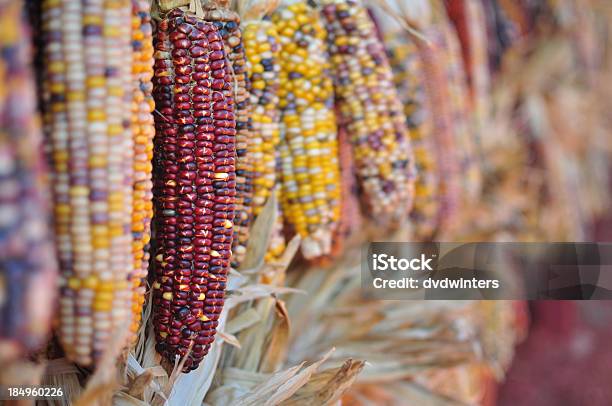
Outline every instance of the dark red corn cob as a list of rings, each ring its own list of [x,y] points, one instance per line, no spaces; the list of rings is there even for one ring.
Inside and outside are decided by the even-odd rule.
[[[339,258],[345,250],[350,240],[358,231],[362,225],[362,221],[359,204],[359,199],[357,181],[355,177],[355,165],[352,153],[352,148],[348,136],[344,127],[338,128],[338,152],[340,164],[341,188],[341,212],[337,230],[332,245],[332,258]]]
[[[154,187],[157,246],[155,261],[155,280],[153,286],[154,324],[157,341],[156,350],[172,362],[188,354],[184,366],[184,372],[196,369],[209,350],[214,338],[219,317],[224,301],[224,294],[230,262],[236,189],[235,161],[236,157],[235,143],[236,127],[232,89],[233,79],[220,34],[215,26],[179,10],[173,10],[159,23],[155,41],[155,61],[154,94],[157,109],[154,159],[155,175]]]

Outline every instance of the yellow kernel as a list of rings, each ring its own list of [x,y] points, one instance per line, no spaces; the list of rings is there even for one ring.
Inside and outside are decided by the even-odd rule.
[[[75,277],[71,277],[70,279],[69,277],[67,284],[70,289],[76,290],[80,289],[81,285],[81,281],[77,278]]]
[[[108,312],[111,311],[112,307],[112,301],[94,301],[93,305],[92,307],[94,311],[104,312]]]

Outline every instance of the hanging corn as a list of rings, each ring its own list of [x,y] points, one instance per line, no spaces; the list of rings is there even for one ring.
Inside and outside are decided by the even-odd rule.
[[[157,343],[156,349],[173,364],[177,356],[186,357],[183,371],[187,372],[196,368],[209,350],[214,338],[224,300],[224,294],[230,264],[236,191],[236,120],[232,68],[226,57],[221,31],[215,24],[202,20],[189,13],[176,9],[167,13],[159,23],[154,43],[155,49],[154,97],[156,102],[156,128],[154,162],[155,177],[154,192],[155,197],[157,250],[155,258],[155,280],[153,284],[153,321]]]
[[[325,42],[325,33],[317,12],[304,2],[281,6],[273,15],[272,20],[280,37],[281,51],[279,55],[281,87],[279,93],[279,103],[282,119],[280,149],[281,204],[284,218],[290,227],[302,237],[301,252],[307,260],[330,254],[332,238],[340,216],[340,197],[337,131],[333,106],[333,86],[330,77],[329,65]]]
[[[355,169],[352,152],[352,147],[345,129],[340,127],[338,131],[338,143],[341,178],[341,198],[342,204],[340,217],[332,246],[331,259],[338,258],[342,255],[350,241],[358,232],[361,226],[361,217],[357,184],[355,176]]]
[[[482,3],[478,0],[444,0],[450,18],[456,31],[461,47],[462,56],[470,93],[471,109],[476,117],[477,126],[481,127],[483,121],[488,115],[490,84],[490,75],[487,57],[488,47],[485,14]]]
[[[437,167],[438,188],[437,193],[439,205],[435,222],[437,232],[451,230],[456,227],[461,183],[460,175],[459,154],[453,129],[453,115],[448,93],[448,78],[445,64],[443,42],[443,33],[433,24],[429,24],[421,30],[423,35],[431,42],[427,43],[419,38],[413,37],[414,42],[417,47],[419,59],[422,65],[426,100],[426,107],[431,113],[435,163]]]
[[[278,107],[280,83],[280,67],[279,62],[280,38],[273,23],[262,16],[266,13],[267,4],[244,1],[238,4],[241,13],[248,73],[250,86],[251,122],[251,137],[249,147],[249,152],[253,166],[253,212],[254,218],[258,216],[272,192],[278,183],[277,174],[278,147],[280,142],[280,111]],[[279,211],[277,215],[277,222],[274,226],[269,249],[266,256],[268,262],[276,260],[283,253],[285,244],[282,232],[282,216]]]
[[[382,42],[378,39],[374,25],[365,8],[354,0],[327,0],[322,2],[322,15],[326,30],[341,126],[345,126],[351,142],[358,179],[366,209],[380,228],[400,226],[407,217],[413,199],[415,174],[413,158],[408,131],[406,127],[401,104],[393,84],[392,73]]]
[[[49,226],[50,209],[41,146],[42,138],[36,110],[35,79],[30,67],[31,61],[30,34],[22,17],[23,2],[1,0],[0,5],[0,212],[0,362],[4,365],[9,360],[41,347],[48,335],[54,305],[57,267]]]
[[[109,349],[110,343],[128,335],[132,297],[129,278],[133,273],[132,235],[133,141],[131,122],[132,89],[131,2],[126,0],[92,0],[88,2],[45,0],[41,6],[46,59],[44,85],[46,121],[51,149],[56,232],[61,271],[59,321],[59,338],[68,358],[82,365],[90,365]]]
[[[231,64],[231,68],[234,79],[234,90],[236,121],[236,193],[232,265],[236,269],[244,259],[249,232],[249,228],[252,218],[253,194],[253,167],[254,163],[250,153],[251,144],[257,145],[261,143],[260,134],[251,135],[250,126],[250,106],[249,93],[250,89],[246,67],[246,61],[239,15],[229,9],[227,0],[218,0],[204,4],[204,20],[212,22],[218,30],[223,40],[227,57]]]
[[[438,194],[438,171],[435,153],[435,142],[432,125],[432,115],[426,100],[424,80],[424,68],[418,54],[418,50],[413,40],[404,32],[395,32],[388,35],[387,43],[387,51],[393,71],[395,84],[404,109],[406,124],[409,130],[412,144],[417,172],[415,187],[414,207],[410,213],[415,239],[431,239],[436,227],[436,218],[439,207]]]
[[[453,129],[459,154],[462,185],[462,198],[469,202],[475,201],[479,197],[482,175],[480,169],[480,160],[478,149],[479,142],[469,103],[470,95],[467,85],[467,77],[462,58],[460,45],[456,31],[448,19],[442,5],[434,10],[439,11],[438,21],[435,29],[441,31],[439,47],[443,51],[444,65],[446,69],[448,95],[452,117]]]
[[[131,331],[134,339],[140,323],[145,298],[146,284],[150,256],[151,220],[153,214],[152,199],[152,167],[154,126],[152,112],[154,108],[154,101],[152,95],[153,58],[152,29],[149,0],[132,0],[132,47],[133,53],[132,76],[133,95],[132,110],[132,125],[134,141],[134,157],[133,168],[134,172],[133,195],[132,230],[133,240],[132,245],[134,261],[134,272],[131,278],[133,289],[133,295]]]

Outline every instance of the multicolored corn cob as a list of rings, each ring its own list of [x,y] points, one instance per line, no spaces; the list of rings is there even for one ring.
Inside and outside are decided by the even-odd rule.
[[[418,54],[417,45],[403,32],[396,32],[388,35],[386,42],[388,55],[393,71],[395,84],[404,109],[406,124],[409,129],[414,155],[417,174],[415,189],[414,207],[410,213],[414,236],[418,239],[430,239],[435,231],[438,206],[438,171],[436,159],[434,137],[432,130],[432,115],[426,100],[423,66]]]
[[[423,34],[431,43],[426,43],[415,37],[415,42],[423,71],[427,108],[431,112],[432,122],[432,132],[435,146],[434,153],[438,176],[438,185],[437,198],[439,205],[435,222],[437,232],[451,230],[456,227],[460,196],[461,181],[459,155],[455,134],[453,130],[453,108],[449,100],[448,85],[448,75],[445,64],[444,33],[437,26],[433,24],[422,29]]]
[[[31,63],[30,34],[22,17],[23,2],[2,0],[0,4],[0,363],[4,363],[42,346],[49,333],[55,295],[57,268],[50,230],[50,209],[41,148],[42,136],[36,110],[35,79],[30,67]]]
[[[253,212],[255,216],[259,214],[276,183],[276,150],[280,140],[280,111],[278,107],[278,93],[280,86],[280,66],[278,62],[280,47],[280,39],[273,24],[269,21],[257,20],[244,23],[244,43],[248,64],[249,80],[251,84],[250,99],[252,108],[251,119],[253,136],[249,153],[254,164],[253,171],[253,187],[254,191]]]
[[[277,175],[277,163],[280,158],[278,151],[278,146],[280,142],[280,111],[278,107],[278,94],[280,87],[280,66],[279,62],[280,44],[280,38],[275,26],[268,20],[264,20],[261,14],[266,11],[249,3],[243,16],[244,38],[244,44],[251,87],[251,124],[252,136],[249,151],[253,164],[253,214],[255,218],[259,215],[266,202],[279,182]],[[269,248],[265,258],[267,262],[273,262],[279,259],[285,248],[285,239],[283,233],[283,219],[279,207],[277,211],[276,223],[274,224]]]
[[[253,166],[254,162],[251,156],[251,144],[257,145],[262,142],[258,138],[259,134],[252,135],[250,129],[250,104],[249,93],[250,89],[246,64],[246,58],[242,38],[239,15],[227,8],[227,0],[221,0],[204,4],[204,20],[212,22],[218,30],[223,39],[226,54],[229,61],[234,79],[234,89],[236,120],[236,207],[234,223],[234,232],[232,260],[232,267],[237,268],[244,259],[252,216],[253,196]]]
[[[279,57],[280,51],[280,38],[275,27],[270,21],[258,19],[244,23],[244,44],[251,87],[250,97],[251,107],[251,132],[252,136],[249,150],[253,164],[253,211],[254,217],[258,216],[278,182],[277,175],[278,148],[280,141],[280,130],[281,120],[279,107],[280,71]],[[285,242],[282,232],[282,216],[279,210],[268,252],[266,257],[267,261],[274,261],[284,252]]]
[[[132,294],[129,278],[133,273],[132,232],[133,156],[134,152],[131,122],[132,89],[131,2],[127,0],[91,0],[86,2],[53,0],[43,0],[42,17],[46,59],[44,85],[44,94],[48,96],[44,110],[51,148],[56,234],[61,272],[61,293],[59,315],[59,339],[69,359],[83,365],[91,365],[108,349],[111,342],[128,335]]]
[[[133,240],[132,245],[134,260],[134,272],[131,278],[133,290],[132,318],[131,329],[134,338],[140,324],[141,316],[145,298],[146,284],[150,256],[151,220],[153,214],[152,175],[153,141],[155,130],[152,113],[155,107],[152,94],[153,58],[152,29],[149,0],[132,0],[132,46],[133,52],[132,77],[133,81],[132,124],[134,143],[134,158],[133,167],[134,173],[133,196],[132,229]]]
[[[325,32],[317,12],[304,3],[299,2],[279,9],[273,14],[272,19],[280,36],[281,50],[279,55],[281,87],[279,94],[282,118],[280,150],[281,170],[281,205],[284,218],[290,227],[302,237],[301,252],[306,259],[313,259],[330,253],[332,240],[340,214],[340,198],[337,130],[333,105],[333,87],[325,41]]]
[[[183,371],[187,372],[196,368],[208,352],[213,341],[224,301],[224,295],[230,263],[236,190],[236,121],[234,111],[234,77],[225,53],[221,34],[216,26],[177,9],[169,12],[158,25],[154,43],[155,51],[154,96],[156,103],[156,129],[154,159],[154,186],[157,251],[155,257],[155,279],[153,285],[153,321],[157,343],[156,350],[172,363],[177,356],[186,357]]]
[[[325,0],[322,4],[322,13],[326,30],[341,125],[345,126],[352,144],[355,164],[364,202],[369,214],[382,227],[401,225],[407,217],[413,199],[415,171],[412,152],[401,104],[393,84],[392,72],[382,42],[378,39],[374,25],[365,8],[359,3],[352,0]]]
[[[467,85],[467,77],[461,55],[460,45],[456,32],[448,19],[444,16],[440,18],[437,28],[441,33],[439,46],[443,52],[444,64],[446,68],[448,97],[452,113],[452,121],[459,154],[463,193],[462,197],[471,202],[479,197],[482,176],[480,168],[478,149],[479,142],[472,117],[469,101],[470,95]]]
[[[445,0],[447,11],[456,31],[461,46],[464,68],[467,75],[467,79],[470,92],[471,109],[475,116],[478,127],[488,115],[487,111],[490,104],[489,98],[490,88],[490,75],[487,57],[488,47],[487,31],[484,8],[480,0]]]

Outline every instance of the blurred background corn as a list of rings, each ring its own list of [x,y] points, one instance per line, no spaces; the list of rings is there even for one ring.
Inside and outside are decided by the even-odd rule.
[[[44,345],[49,332],[56,291],[57,266],[50,230],[50,207],[41,145],[42,135],[36,109],[35,79],[30,64],[32,55],[30,47],[30,34],[23,16],[23,2],[1,0],[0,5],[0,362],[4,367],[9,359],[19,357]]]
[[[471,109],[479,129],[483,124],[483,120],[488,116],[490,85],[490,74],[488,62],[488,41],[484,7],[482,2],[478,0],[445,0],[447,12],[456,32],[461,47],[464,69],[466,73],[470,95]]]
[[[436,25],[432,24],[423,29],[423,35],[431,42],[427,43],[417,38],[413,38],[418,50],[418,56],[423,68],[424,85],[428,110],[432,113],[432,128],[435,148],[434,153],[438,174],[438,209],[435,222],[437,233],[441,230],[451,230],[457,227],[457,215],[459,206],[461,182],[460,173],[459,154],[453,129],[452,110],[448,93],[448,79],[444,56],[445,55],[443,34]]]
[[[156,340],[156,350],[173,365],[177,357],[186,357],[183,372],[195,370],[209,350],[214,338],[224,300],[231,255],[234,209],[236,194],[236,122],[232,68],[226,57],[220,30],[214,25],[177,9],[168,13],[158,25],[154,43],[155,50],[154,95],[156,103],[156,129],[154,159],[154,184],[157,251],[154,260],[155,275],[153,285],[153,322]]]
[[[204,19],[213,23],[217,28],[224,41],[226,56],[230,62],[234,79],[234,91],[236,118],[236,188],[237,192],[234,225],[234,232],[232,262],[233,268],[238,268],[245,256],[250,224],[252,219],[253,197],[253,169],[254,161],[251,155],[251,144],[256,145],[261,144],[260,134],[251,134],[250,127],[250,104],[249,93],[250,89],[246,64],[246,58],[242,38],[239,15],[227,8],[227,0],[211,2],[204,5]]]
[[[280,149],[281,171],[281,203],[284,219],[293,230],[302,237],[301,253],[307,260],[330,254],[332,238],[340,215],[340,186],[336,121],[333,106],[333,85],[331,80],[325,42],[325,33],[317,12],[305,3],[298,2],[287,6],[283,6],[273,14],[272,20],[280,37],[281,51],[279,55],[281,87],[279,93],[279,104],[282,116]]]
[[[61,273],[58,336],[68,358],[82,365],[90,365],[108,349],[111,342],[126,337],[129,328],[132,294],[129,279],[133,272],[132,234],[133,146],[131,119],[132,71],[131,23],[132,9],[130,0],[93,0],[85,2],[53,0],[44,0],[42,7],[45,65],[44,86],[46,127],[51,148],[56,234]]]
[[[521,34],[521,25],[511,19],[506,12],[503,5],[506,1],[492,0],[490,1],[482,1],[487,28],[487,38],[489,39],[488,54],[489,64],[494,72],[500,69],[502,58],[504,54],[516,41]],[[518,11],[520,8],[512,6],[511,1],[507,4],[514,10]],[[515,18],[523,19],[519,15],[515,15]]]
[[[352,145],[356,169],[364,203],[369,214],[380,227],[401,225],[407,217],[413,199],[415,171],[411,147],[402,107],[393,83],[392,72],[382,43],[378,37],[375,27],[365,7],[353,0],[327,0],[322,3],[322,14],[327,36],[335,88],[337,106],[340,116],[340,125],[345,126]]]
[[[338,153],[339,157],[341,178],[340,177],[341,195],[341,213],[337,228],[333,240],[332,251],[329,257],[331,260],[340,258],[347,248],[354,242],[353,239],[357,236],[362,225],[362,219],[360,210],[357,180],[355,176],[355,165],[353,159],[352,146],[345,128],[339,126],[338,133]]]
[[[153,139],[155,132],[152,113],[155,107],[152,95],[153,55],[152,30],[149,0],[132,0],[132,48],[133,52],[132,77],[133,81],[132,120],[134,143],[134,159],[133,166],[134,174],[133,195],[132,232],[133,240],[132,245],[134,260],[134,272],[131,278],[133,290],[132,316],[131,331],[135,339],[142,315],[142,310],[145,299],[146,283],[150,256],[151,220],[153,214],[152,191],[152,178]]]
[[[423,65],[419,57],[417,47],[412,39],[403,31],[388,33],[386,42],[387,52],[393,71],[393,79],[403,106],[406,123],[409,130],[417,172],[415,187],[414,207],[410,213],[411,221],[415,237],[419,239],[428,239],[432,237],[436,226],[436,218],[439,204],[438,199],[438,176],[433,129],[432,124],[432,113],[427,104],[424,83]]]
[[[453,130],[457,144],[457,149],[459,153],[462,189],[462,198],[469,202],[473,201],[479,197],[482,178],[478,148],[479,141],[473,119],[468,84],[468,79],[462,57],[461,48],[457,32],[447,16],[440,1],[440,7],[436,9],[440,11],[437,20],[436,29],[441,32],[439,45],[443,53],[445,72],[447,76],[447,88],[452,117]]]

